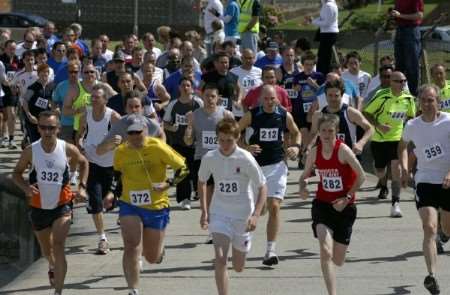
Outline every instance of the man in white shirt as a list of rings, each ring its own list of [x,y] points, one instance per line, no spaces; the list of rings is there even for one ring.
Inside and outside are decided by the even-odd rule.
[[[244,49],[241,56],[242,64],[241,66],[237,67],[231,69],[230,72],[234,74],[238,77],[238,83],[241,90],[242,97],[246,96],[249,90],[262,84],[262,80],[261,78],[262,74],[262,70],[260,68],[253,66],[256,60],[255,55],[251,49]]]
[[[348,69],[342,73],[342,78],[349,80],[354,83],[354,84],[359,90],[361,97],[366,97],[367,95],[368,86],[370,82],[371,78],[370,74],[361,70],[361,57],[356,51],[352,51],[346,55],[347,65]]]
[[[105,34],[103,34],[98,37],[98,38],[102,43],[102,57],[106,59],[107,62],[111,61],[113,57],[113,53],[112,51],[108,49],[109,41],[110,43],[109,37]]]
[[[221,22],[221,16],[223,16],[223,5],[220,0],[208,0],[207,6],[205,7],[204,12],[204,28],[206,33],[205,42],[208,54],[211,54],[212,50],[212,39],[214,31],[213,32],[212,23],[215,20],[220,20]],[[215,11],[218,15],[214,14]]]
[[[16,56],[20,59],[22,59],[22,56],[25,51],[29,50],[36,49],[35,35],[30,31],[26,31],[28,32],[25,32],[23,42],[17,44],[17,46],[15,52]]]
[[[239,125],[234,119],[226,118],[218,122],[216,129],[219,143],[219,148],[208,152],[203,156],[198,175],[198,190],[200,198],[202,214],[200,221],[202,229],[208,229],[212,235],[215,252],[215,258],[214,262],[216,283],[219,294],[228,294],[228,282],[227,265],[230,243],[232,247],[232,264],[235,271],[239,272],[243,271],[247,254],[251,247],[251,232],[255,230],[257,222],[267,197],[266,179],[260,167],[251,153],[237,146],[240,135]],[[207,181],[212,176],[215,183],[213,196],[207,199]],[[255,203],[253,195],[258,195]]]
[[[155,56],[155,59],[157,59],[161,54],[162,53],[160,49],[155,46],[155,42],[156,42],[155,38],[153,34],[149,32],[145,33],[142,39],[142,42],[147,52],[153,52]]]

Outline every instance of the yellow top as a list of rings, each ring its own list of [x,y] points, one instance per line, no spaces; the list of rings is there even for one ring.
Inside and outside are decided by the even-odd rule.
[[[122,190],[121,201],[143,208],[153,210],[158,210],[169,207],[168,191],[158,192],[153,189],[155,185],[165,182],[167,178],[166,171],[168,165],[177,170],[186,168],[185,159],[164,142],[159,139],[151,137],[147,137],[142,148],[137,149],[131,148],[127,142],[120,145],[115,152],[114,161],[114,170],[121,172]]]
[[[442,89],[441,87],[441,109],[442,111],[450,113],[450,81],[446,81],[445,85]]]

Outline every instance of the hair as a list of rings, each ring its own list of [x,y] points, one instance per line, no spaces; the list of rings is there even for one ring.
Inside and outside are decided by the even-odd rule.
[[[16,43],[16,41],[12,39],[8,39],[10,40],[6,40],[4,44],[5,49],[8,45],[9,45],[13,43]]]
[[[194,65],[195,64],[194,59],[193,57],[184,57],[181,59],[181,63],[179,64],[183,65],[187,63]]]
[[[232,135],[235,139],[238,139],[240,135],[240,130],[238,122],[235,119],[231,118],[225,117],[217,123],[216,128],[216,134],[219,135],[220,133],[228,135]]]
[[[63,45],[66,47],[67,47],[66,43],[59,41],[58,41],[54,43],[52,47],[52,51],[56,51],[57,47]]]
[[[103,91],[103,96],[106,100],[107,98],[107,94],[106,96],[107,91],[105,86],[101,83],[97,84],[96,84],[92,87],[92,91],[96,91],[101,90]]]
[[[302,37],[298,39],[297,40],[295,43],[295,47],[300,49],[304,51],[312,50],[311,49],[311,42],[306,38]]]
[[[390,69],[393,73],[395,70],[393,65],[383,65],[385,66],[381,66],[379,69],[379,73],[381,76],[381,73],[385,71]]]
[[[151,37],[155,38],[153,34],[150,32],[146,32],[142,37],[143,40],[146,40],[151,38]]]
[[[45,118],[55,117],[57,120],[58,126],[59,124],[59,115],[55,111],[49,110],[48,110],[41,112],[38,116],[38,120],[42,120],[40,119]]]
[[[125,94],[124,99],[124,101],[125,107],[128,101],[128,100],[136,98],[140,101],[142,107],[144,104],[143,97],[141,93],[140,92],[136,90],[132,90]]]
[[[48,56],[47,52],[45,48],[38,48],[33,50],[34,52],[34,54],[35,56],[39,55],[44,54]]]
[[[70,27],[74,32],[75,34],[80,35],[81,35],[82,31],[82,27],[81,24],[77,23],[72,23],[70,26]]]
[[[141,46],[137,46],[133,48],[131,53],[133,56],[136,52],[141,51],[143,52],[144,50]]]
[[[430,69],[430,73],[433,73],[438,67],[442,67],[444,70],[444,71],[446,70],[446,66],[444,64],[440,63],[437,63],[433,65]]]
[[[180,78],[178,85],[180,86],[184,81],[189,81],[193,87],[194,84],[193,81],[189,78],[187,77],[184,77]]]
[[[344,94],[345,90],[345,88],[343,80],[340,77],[339,79],[331,81],[328,81],[326,82],[324,87],[325,93],[329,90],[327,89],[335,88],[339,89],[341,92],[341,94]]]
[[[43,71],[49,71],[50,67],[49,68],[48,64],[42,64],[38,66],[37,69],[37,73],[39,73]]]
[[[70,48],[67,48],[66,52],[66,56],[67,58],[72,55],[76,54],[78,57],[79,59],[80,57],[80,55],[78,50],[73,47],[68,47]]]
[[[352,51],[348,53],[347,52],[346,59],[347,63],[350,58],[356,58],[360,63],[362,59],[361,58],[361,57],[357,51]]]
[[[336,130],[336,132],[339,128],[339,124],[340,120],[338,116],[334,114],[324,114],[322,113],[318,121],[318,126],[319,130],[320,128],[323,124],[331,124]]]
[[[341,70],[341,65],[340,65],[336,63],[332,63],[331,65],[330,63],[330,71],[333,72],[336,70]]]
[[[130,72],[124,71],[126,72],[121,73],[118,78],[119,81],[122,80],[125,75],[129,75],[133,80],[133,76]]]
[[[224,41],[222,44],[222,48],[225,50],[228,46],[236,48],[234,47],[236,47],[236,43],[232,40],[226,40],[228,41]]]
[[[225,57],[228,59],[229,59],[229,56],[224,52],[218,52],[220,53],[216,53],[214,56],[214,61],[219,61],[220,58]]]
[[[32,56],[35,57],[35,53],[34,50],[27,50],[23,53],[22,58],[23,59],[28,56]]]
[[[216,19],[212,21],[211,26],[214,31],[217,31],[223,29],[223,25],[222,21],[218,20],[220,19]]]
[[[301,62],[303,63],[307,60],[314,60],[312,61],[316,62],[316,55],[311,51],[309,50],[305,52],[301,57]]]
[[[265,73],[265,72],[272,71],[275,73],[276,72],[276,68],[274,66],[268,65],[263,67],[261,77],[263,77]]]
[[[205,92],[207,90],[216,90],[217,94],[219,90],[218,89],[218,85],[215,83],[206,83],[202,88],[202,92]]]
[[[418,95],[416,96],[420,99],[423,96],[425,91],[429,90],[433,90],[436,94],[437,102],[440,103],[441,99],[440,95],[441,91],[440,91],[439,87],[433,84],[424,84],[420,86],[418,90]]]
[[[390,62],[394,62],[394,58],[390,55],[384,55],[386,56],[382,56],[379,61],[380,64],[386,60],[389,60]]]
[[[81,67],[79,63],[75,61],[70,61],[72,62],[69,62],[67,67],[69,71],[70,70],[74,68],[75,67],[79,67],[77,68],[81,69]]]

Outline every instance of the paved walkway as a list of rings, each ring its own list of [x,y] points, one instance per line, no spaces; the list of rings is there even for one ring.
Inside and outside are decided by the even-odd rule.
[[[362,192],[359,193],[358,218],[356,222],[346,264],[338,270],[338,294],[348,295],[428,294],[422,285],[426,270],[421,250],[422,240],[421,227],[413,199],[412,190],[402,194],[404,218],[394,219],[389,217],[390,201],[380,201],[376,198],[377,192],[373,190],[375,179],[369,175]],[[313,238],[310,223],[310,212],[311,200],[303,201],[297,197],[299,171],[291,169],[287,196],[281,211],[283,220],[277,248],[281,260],[279,265],[273,268],[263,266],[261,262],[265,249],[265,228],[266,216],[261,218],[254,236],[252,249],[248,256],[245,272],[238,274],[231,271],[230,294],[276,294],[291,295],[306,294],[311,295],[326,294],[320,268],[317,241]],[[199,228],[200,211],[196,202],[191,211],[180,211],[173,202],[174,207],[171,213],[171,223],[168,228],[166,242],[166,258],[161,265],[146,265],[141,277],[141,294],[175,295],[180,294],[212,295],[216,293],[212,263],[213,251],[212,246],[203,244],[206,233]],[[97,295],[127,294],[126,285],[121,268],[122,248],[120,229],[116,224],[117,213],[106,214],[107,234],[111,244],[112,252],[105,256],[94,255],[97,239],[93,224],[82,205],[76,207],[75,218],[67,244],[68,270],[64,294],[93,294]],[[0,294],[53,294],[48,286],[46,262],[41,258],[9,284],[0,289]],[[442,294],[450,294],[450,258],[448,254],[439,256],[437,277],[441,286]]]

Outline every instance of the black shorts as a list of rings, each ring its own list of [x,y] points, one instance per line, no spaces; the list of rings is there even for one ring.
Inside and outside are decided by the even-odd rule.
[[[3,103],[4,107],[16,107],[18,104],[18,97],[16,96],[5,95],[3,98]]]
[[[43,230],[52,226],[53,222],[60,218],[64,216],[70,216],[72,212],[71,204],[65,204],[52,209],[43,209],[31,207],[29,214],[29,219],[32,225],[33,231],[39,231]]]
[[[87,186],[86,191],[88,195],[88,203],[86,207],[89,214],[95,214],[99,213],[103,211],[103,200],[106,195],[111,189],[112,184],[114,176],[113,169],[112,167],[102,167],[90,162],[89,165],[89,174],[87,182]]]
[[[352,232],[352,228],[357,214],[357,210],[354,204],[349,205],[341,212],[336,211],[331,204],[318,201],[314,199],[311,211],[312,219],[313,220],[312,227],[315,237],[317,238],[316,226],[319,224],[323,224],[329,228],[333,231],[333,240],[339,243],[346,245],[350,243]]]
[[[419,183],[416,185],[415,198],[417,210],[423,207],[433,207],[438,210],[440,208],[445,211],[450,212],[450,189],[444,189],[441,184]]]
[[[398,154],[397,150],[399,141],[382,142],[378,142],[372,141],[370,146],[373,157],[374,158],[375,168],[380,169],[386,168],[392,160],[398,160]]]

